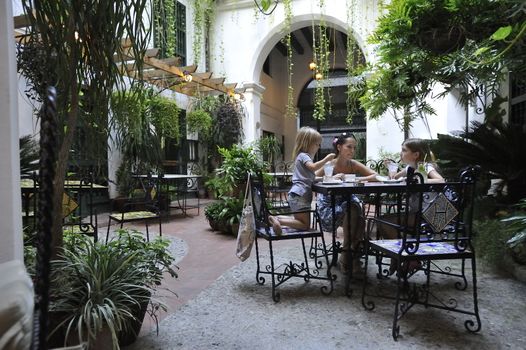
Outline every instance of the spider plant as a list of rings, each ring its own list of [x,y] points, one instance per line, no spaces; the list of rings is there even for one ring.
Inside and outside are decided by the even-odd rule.
[[[83,235],[65,236],[63,251],[58,259],[52,262],[51,306],[50,310],[64,316],[52,332],[52,334],[60,329],[65,329],[65,343],[76,335],[78,341],[87,342],[91,348],[98,348],[97,340],[107,331],[111,336],[113,349],[119,349],[119,334],[130,331],[140,305],[150,301],[150,297],[161,282],[164,271],[168,271],[173,277],[178,277],[171,266],[174,258],[167,251],[168,242],[160,238],[152,242],[146,242],[142,234],[136,231],[119,230],[115,239],[106,244],[95,242]],[[164,304],[160,304],[160,309],[166,310]]]

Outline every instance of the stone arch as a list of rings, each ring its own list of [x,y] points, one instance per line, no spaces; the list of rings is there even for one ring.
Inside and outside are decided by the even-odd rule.
[[[310,13],[291,17],[291,32],[306,26],[310,26],[313,24],[319,24],[323,16],[327,26],[338,30],[352,36],[356,41],[366,60],[369,61],[369,52],[366,48],[366,44],[364,38],[351,26],[351,33],[348,32],[349,29],[344,21],[334,16],[325,14],[325,15],[318,13]],[[258,45],[251,60],[252,81],[259,81],[259,76],[266,58],[272,49],[283,37],[283,27],[280,22],[274,26],[261,40]],[[297,96],[296,94],[295,101],[297,101]]]

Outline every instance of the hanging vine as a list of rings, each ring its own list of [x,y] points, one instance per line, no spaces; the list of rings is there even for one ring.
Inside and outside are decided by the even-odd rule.
[[[175,52],[176,44],[175,26],[176,20],[176,10],[175,1],[171,0],[153,0],[154,46],[161,48],[160,56],[165,57],[171,55]]]
[[[316,84],[314,96],[314,110],[313,117],[318,120],[324,120],[327,113],[331,111],[330,97],[327,92],[328,103],[327,104],[325,87],[329,74],[330,63],[329,60],[329,39],[327,33],[327,26],[324,16],[325,4],[325,0],[319,0],[319,6],[321,14],[320,24],[319,24],[316,29],[313,23],[313,46],[314,58],[317,65],[316,72]],[[318,41],[315,40],[317,36]]]
[[[194,38],[192,47],[193,51],[193,58],[194,64],[198,64],[202,52],[203,44],[207,43],[203,41],[205,38],[205,34],[207,34],[208,30],[211,26],[214,18],[214,8],[215,10],[214,0],[194,0],[193,3],[194,14],[193,18],[194,30]]]
[[[291,39],[292,5],[292,0],[285,0],[283,1],[285,16],[285,31],[287,34],[284,41],[287,49],[287,59],[288,79],[287,96],[286,117],[294,118],[296,116],[294,102],[294,91],[292,83],[293,71],[292,46]]]
[[[348,33],[346,42],[347,44],[346,60],[347,80],[347,92],[346,105],[348,113],[346,119],[349,124],[352,124],[353,115],[359,113],[359,109],[360,107],[358,98],[363,95],[365,87],[365,80],[360,76],[364,68],[363,64],[364,60],[362,52],[353,36],[352,24],[355,23],[355,16],[356,0],[347,0],[347,22],[348,26],[347,31]]]

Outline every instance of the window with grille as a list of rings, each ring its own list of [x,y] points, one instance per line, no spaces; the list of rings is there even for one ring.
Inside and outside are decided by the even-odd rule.
[[[154,0],[154,46],[159,49],[159,58],[176,57],[180,58],[180,65],[186,65],[186,59],[187,55],[186,48],[186,6],[175,0]]]

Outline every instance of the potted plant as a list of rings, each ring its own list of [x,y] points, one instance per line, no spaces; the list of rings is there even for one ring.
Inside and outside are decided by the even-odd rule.
[[[238,197],[242,192],[241,187],[245,184],[246,178],[248,173],[256,173],[265,170],[265,163],[257,156],[252,147],[245,147],[235,144],[230,148],[226,148],[218,147],[218,151],[222,158],[222,162],[215,172],[215,180],[206,182],[208,187],[212,186],[215,191],[221,196],[227,196]]]
[[[276,162],[283,153],[282,145],[274,135],[266,136],[261,138],[257,140],[255,144],[255,148],[261,155],[263,160],[264,160],[270,164],[271,170],[272,172],[276,171]]]
[[[142,323],[140,312],[146,312],[145,305],[151,303],[151,297],[161,283],[164,271],[176,279],[177,275],[172,265],[174,258],[167,250],[170,241],[159,237],[155,241],[147,242],[139,231],[118,230],[115,238],[106,244],[95,242],[83,235],[65,235],[64,248],[58,260],[52,261],[52,274],[50,294],[51,298],[50,311],[62,316],[52,332],[63,331],[65,343],[74,339],[80,342],[88,342],[90,348],[100,349],[109,343],[114,350],[120,348],[119,340],[129,342],[125,335],[130,333],[136,336]],[[157,301],[154,310],[166,310],[165,305]]]

